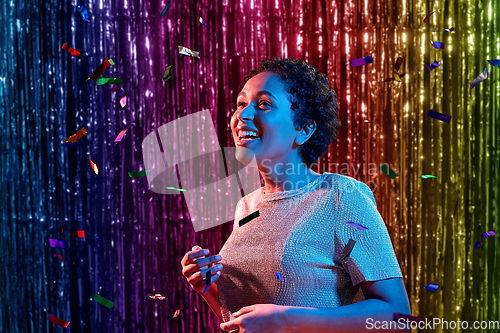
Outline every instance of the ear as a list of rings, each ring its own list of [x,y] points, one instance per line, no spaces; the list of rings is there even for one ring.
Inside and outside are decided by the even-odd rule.
[[[301,145],[305,143],[314,133],[316,129],[316,125],[315,121],[309,120],[307,125],[299,131],[299,132],[295,140],[298,145]]]

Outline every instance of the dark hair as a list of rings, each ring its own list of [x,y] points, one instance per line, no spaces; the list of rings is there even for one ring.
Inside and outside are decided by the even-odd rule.
[[[282,79],[288,93],[292,96],[291,99],[293,113],[292,118],[294,125],[299,128],[303,128],[307,126],[309,120],[313,120],[316,124],[316,129],[312,136],[302,145],[300,146],[298,151],[304,163],[309,167],[327,152],[328,145],[336,140],[338,128],[340,127],[341,123],[337,116],[338,108],[338,104],[337,95],[330,85],[327,76],[303,60],[288,59],[284,59],[280,57],[274,57],[271,59],[265,59],[260,62],[257,68],[248,73],[244,80],[240,92],[248,80],[260,73],[265,72],[272,72]]]

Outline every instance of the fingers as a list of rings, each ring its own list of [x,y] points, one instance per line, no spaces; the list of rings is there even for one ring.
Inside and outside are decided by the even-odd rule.
[[[181,265],[185,266],[189,264],[194,262],[194,259],[202,257],[209,254],[209,250],[207,249],[202,249],[202,248],[198,246],[197,246],[192,247],[197,249],[196,250],[192,250],[187,252],[184,256],[181,261]]]
[[[188,255],[188,259],[193,260],[197,258],[202,257],[209,254],[210,251],[207,249],[198,249],[200,250],[191,251],[187,253]]]
[[[212,267],[208,269],[200,269],[200,276],[204,278],[206,275],[207,271],[209,271],[209,269],[212,273],[211,274],[213,277],[217,272],[221,272],[223,267],[222,263]]]
[[[254,305],[250,306],[243,307],[239,310],[231,314],[235,317],[237,317],[246,313],[252,312],[254,309]]]
[[[206,266],[209,265],[216,263],[218,263],[223,258],[219,255],[213,255],[215,256],[211,256],[204,258],[199,258],[195,260],[196,264],[200,267]]]
[[[205,284],[205,280],[207,271],[211,271],[211,283],[212,283],[217,280],[221,273],[222,268],[223,268],[222,264],[217,265],[211,268],[202,270],[197,272],[190,277],[189,282],[192,285]]]

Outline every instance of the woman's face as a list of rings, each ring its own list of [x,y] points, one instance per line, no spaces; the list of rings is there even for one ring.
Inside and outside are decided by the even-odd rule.
[[[250,79],[245,85],[237,98],[237,109],[231,120],[231,129],[236,146],[246,148],[252,151],[256,158],[258,166],[280,163],[287,163],[295,158],[294,154],[298,154],[295,140],[300,131],[293,126],[291,104],[288,94],[282,81],[277,75],[271,72],[263,72]],[[236,158],[241,162],[247,164],[248,153],[246,159],[241,152],[246,149],[237,149]]]

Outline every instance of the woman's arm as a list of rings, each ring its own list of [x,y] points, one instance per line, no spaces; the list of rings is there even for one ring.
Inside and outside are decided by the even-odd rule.
[[[284,320],[287,326],[287,332],[306,333],[328,333],[347,332],[351,333],[364,332],[370,332],[377,328],[381,328],[383,323],[388,323],[393,321],[393,312],[409,315],[411,311],[406,291],[401,278],[390,279],[371,282],[361,282],[361,286],[365,295],[366,300],[352,304],[335,308],[288,307],[286,311]],[[409,329],[401,329],[401,326],[394,323],[395,327],[400,329],[382,330],[385,332],[409,332]]]
[[[205,293],[200,293],[200,294],[216,315],[222,323],[223,322],[224,322],[222,315],[219,299],[218,294],[217,284],[216,283],[212,283],[209,290]]]

